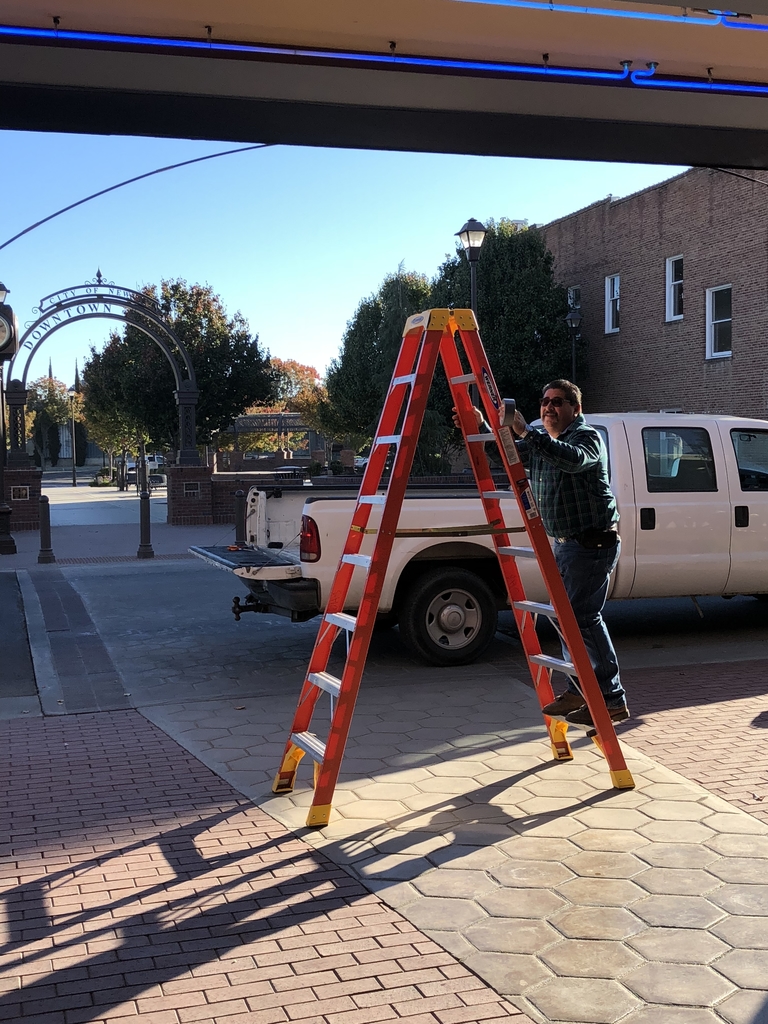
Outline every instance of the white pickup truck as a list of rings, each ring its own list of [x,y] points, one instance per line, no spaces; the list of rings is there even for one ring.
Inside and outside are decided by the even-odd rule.
[[[602,432],[609,453],[611,481],[620,513],[621,557],[612,578],[610,598],[629,598],[743,594],[768,597],[768,421],[723,416],[635,413],[587,415],[588,422]],[[396,538],[379,609],[381,625],[399,625],[403,640],[416,654],[437,665],[468,663],[480,655],[495,634],[498,610],[507,607],[507,598],[490,537],[471,530],[486,523],[476,490],[408,491],[397,529],[413,535]],[[303,494],[303,510],[281,511],[256,487],[248,495],[247,550],[191,548],[192,553],[236,574],[250,591],[244,605],[235,598],[236,617],[243,609],[288,615],[297,622],[321,613],[332,583],[352,514],[355,497]],[[546,594],[536,563],[522,558],[518,565],[529,600],[545,600]],[[356,568],[346,610],[354,613],[362,589],[364,570]],[[522,525],[514,497],[501,504],[508,526]],[[428,532],[435,528],[453,528],[450,537]],[[374,538],[367,537],[362,551],[369,554]]]

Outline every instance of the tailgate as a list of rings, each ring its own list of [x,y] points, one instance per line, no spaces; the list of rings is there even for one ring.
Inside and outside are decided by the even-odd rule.
[[[301,565],[290,556],[279,550],[252,548],[231,549],[225,546],[213,547],[203,547],[191,546],[188,551],[217,568],[232,572],[241,578],[268,580],[294,579],[302,577]]]

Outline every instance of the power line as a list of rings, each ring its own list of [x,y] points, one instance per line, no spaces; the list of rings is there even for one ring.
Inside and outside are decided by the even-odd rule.
[[[138,175],[96,192],[59,210],[27,227],[4,242],[0,246],[0,251],[19,238],[51,220],[83,204],[122,187],[146,178],[168,171],[193,164],[228,155],[269,147],[275,144],[265,143],[223,151],[184,161],[163,167]]]
[[[755,178],[737,171],[720,167],[715,168],[715,170],[721,173],[732,175],[754,183],[762,184],[768,186],[768,181],[761,179]]]

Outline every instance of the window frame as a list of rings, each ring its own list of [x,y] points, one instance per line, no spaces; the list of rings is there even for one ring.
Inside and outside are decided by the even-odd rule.
[[[733,350],[733,337],[732,333],[733,321],[733,288],[731,283],[718,286],[714,286],[706,289],[706,359],[731,358]],[[714,293],[725,290],[731,290],[731,315],[729,321],[721,320],[717,321],[713,320]],[[731,326],[731,348],[724,352],[714,352],[714,328],[716,323],[724,323],[729,322]]]
[[[606,275],[605,280],[605,334],[615,334],[620,333],[620,273]],[[613,302],[617,303],[615,307],[617,326],[613,326]],[[617,281],[616,295],[612,295],[611,282]]]
[[[569,309],[581,309],[581,285],[572,285],[567,287],[567,297]],[[574,293],[578,293],[578,302],[573,302]]]
[[[665,270],[666,280],[666,322],[676,322],[684,319],[684,290],[685,270],[683,262],[683,275],[679,281],[673,281],[673,264],[679,260],[684,261],[684,254],[679,255],[666,258]],[[674,286],[680,284],[683,312],[676,314],[674,312]]]

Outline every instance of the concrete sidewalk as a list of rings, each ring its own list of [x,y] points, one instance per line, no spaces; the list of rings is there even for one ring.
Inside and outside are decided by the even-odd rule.
[[[29,752],[12,757],[16,838],[8,857],[11,945],[6,951],[7,1018],[51,1024],[104,1021],[135,1014],[160,1024],[197,1020],[249,1024],[294,1020],[339,1024],[406,1018],[419,1024],[455,1024],[508,1018],[571,1024],[768,1024],[768,783],[759,744],[768,715],[768,662],[679,666],[679,647],[629,678],[634,716],[622,730],[622,742],[637,785],[633,791],[612,791],[603,759],[583,736],[574,738],[575,761],[552,763],[538,710],[514,641],[497,642],[482,662],[465,669],[435,670],[411,662],[392,633],[375,636],[329,828],[318,832],[304,829],[311,771],[304,766],[294,795],[277,799],[269,792],[316,629],[261,615],[236,625],[225,609],[232,592],[231,578],[192,561],[155,564],[72,565],[23,571],[30,634],[46,718],[16,720],[7,727],[8,741]],[[95,711],[114,700],[127,710]]]

